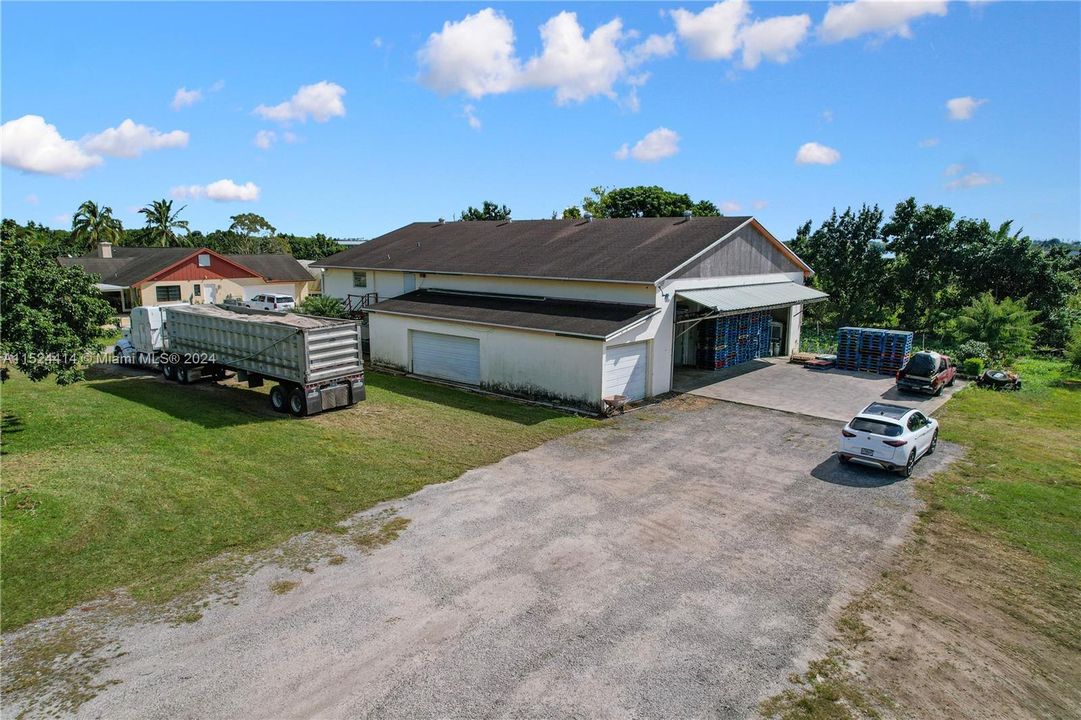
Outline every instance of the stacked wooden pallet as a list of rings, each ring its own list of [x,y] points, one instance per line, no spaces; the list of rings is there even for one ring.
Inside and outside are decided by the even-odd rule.
[[[768,355],[769,349],[771,315],[767,310],[719,318],[707,323],[704,329],[702,345],[698,348],[698,366],[710,369],[722,369]]]
[[[848,370],[860,370],[886,374],[893,374],[906,363],[911,353],[913,337],[912,332],[871,328],[843,327],[838,330],[837,368]]]

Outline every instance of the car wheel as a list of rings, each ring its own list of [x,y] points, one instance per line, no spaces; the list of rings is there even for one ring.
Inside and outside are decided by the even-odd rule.
[[[933,391],[932,395],[933,397],[937,397],[941,395],[944,389],[944,385],[940,385]]]
[[[938,432],[939,431],[935,430],[930,444],[926,453],[928,455],[933,454],[937,447],[938,437]]]
[[[915,466],[917,457],[916,451],[914,448],[909,457],[907,463],[900,471],[901,475],[906,478],[910,477]]]
[[[289,398],[285,387],[279,384],[274,386],[270,392],[270,402],[272,409],[278,412],[284,413],[289,410]]]
[[[176,379],[176,366],[167,362],[166,364],[162,365],[161,370],[164,378],[171,381]]]
[[[190,369],[187,366],[181,365],[176,367],[175,375],[178,383],[186,385],[191,383]]]
[[[297,417],[301,417],[307,414],[307,403],[304,389],[301,387],[295,387],[289,394],[289,411]]]
[[[945,384],[950,387],[954,386],[955,382],[956,376],[954,376]]]

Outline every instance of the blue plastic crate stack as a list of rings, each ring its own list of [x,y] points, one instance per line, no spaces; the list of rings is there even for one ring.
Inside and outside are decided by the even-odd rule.
[[[697,358],[699,367],[710,369],[722,369],[768,355],[770,334],[771,316],[768,311],[763,311],[719,318],[706,322]]]
[[[912,350],[913,336],[912,332],[869,328],[843,327],[838,330],[837,341],[837,367],[846,370],[860,370],[892,375],[907,362]]]

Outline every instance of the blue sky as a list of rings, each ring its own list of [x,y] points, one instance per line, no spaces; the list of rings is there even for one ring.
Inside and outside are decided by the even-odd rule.
[[[413,220],[447,217],[487,198],[510,206],[518,219],[545,217],[581,199],[593,185],[655,184],[715,202],[729,214],[752,214],[786,240],[804,219],[822,220],[833,207],[877,203],[888,209],[908,195],[997,223],[1009,218],[1033,237],[1081,238],[1081,3],[791,3],[726,0],[720,3],[303,4],[3,3],[2,14],[3,216],[66,227],[74,207],[87,198],[112,207],[128,227],[142,224],[136,210],[154,198],[177,197],[194,229],[225,227],[237,212],[259,212],[284,232],[370,238]]]

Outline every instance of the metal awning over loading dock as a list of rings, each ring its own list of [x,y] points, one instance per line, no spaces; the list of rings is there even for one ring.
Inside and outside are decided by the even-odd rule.
[[[690,301],[710,309],[709,317],[722,317],[757,311],[771,310],[823,301],[829,298],[826,293],[794,282],[775,283],[677,291],[676,296]],[[704,317],[696,317],[689,321],[700,320]]]

